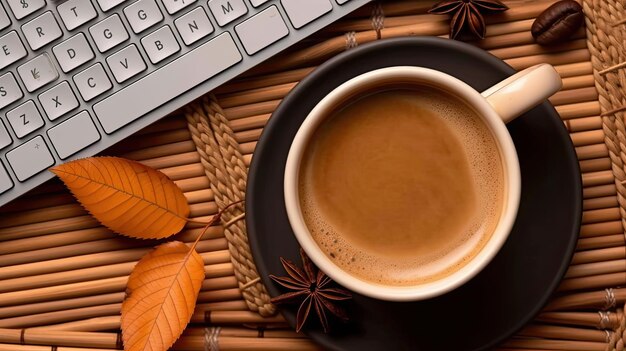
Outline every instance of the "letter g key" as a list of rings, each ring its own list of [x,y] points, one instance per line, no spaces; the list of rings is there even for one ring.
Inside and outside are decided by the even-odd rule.
[[[89,28],[89,31],[99,51],[103,53],[129,39],[129,35],[123,25],[120,18],[117,14],[114,14]]]

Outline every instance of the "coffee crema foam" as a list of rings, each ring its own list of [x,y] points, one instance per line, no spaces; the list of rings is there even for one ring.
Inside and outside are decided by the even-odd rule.
[[[333,113],[316,131],[304,155],[299,176],[299,197],[304,220],[312,236],[324,253],[342,269],[359,278],[377,284],[403,286],[422,284],[443,278],[460,269],[479,252],[490,238],[500,218],[504,201],[504,177],[498,147],[493,137],[478,115],[460,100],[431,88],[399,88],[366,96]]]

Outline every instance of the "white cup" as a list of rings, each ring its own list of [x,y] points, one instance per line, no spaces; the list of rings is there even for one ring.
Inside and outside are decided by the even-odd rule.
[[[430,298],[446,293],[465,283],[481,271],[499,251],[510,233],[516,217],[520,199],[521,184],[519,164],[515,148],[505,124],[533,107],[560,89],[562,84],[560,77],[551,65],[540,64],[519,72],[481,93],[460,80],[445,73],[427,68],[407,66],[398,66],[379,69],[362,74],[344,83],[329,93],[313,108],[300,127],[291,145],[286,163],[284,179],[284,196],[289,221],[298,242],[314,263],[331,278],[343,286],[357,293],[374,298],[392,301],[412,301]],[[463,101],[474,110],[491,132],[497,144],[503,167],[505,180],[503,209],[499,220],[488,242],[469,262],[453,273],[435,281],[409,286],[382,285],[360,279],[345,271],[328,258],[312,237],[305,223],[301,210],[299,198],[299,171],[304,151],[317,128],[332,112],[365,92],[400,84],[404,86],[416,85],[422,87],[431,87],[445,91]]]

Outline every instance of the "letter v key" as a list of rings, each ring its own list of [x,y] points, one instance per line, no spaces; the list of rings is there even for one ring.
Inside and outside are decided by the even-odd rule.
[[[106,60],[117,82],[121,83],[131,78],[146,69],[147,67],[140,54],[137,48],[133,43],[118,52],[108,57]]]

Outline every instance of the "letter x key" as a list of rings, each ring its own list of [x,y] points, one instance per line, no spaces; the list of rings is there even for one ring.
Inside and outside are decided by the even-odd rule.
[[[67,81],[63,81],[63,82],[46,91],[39,95],[39,99],[47,116],[50,120],[54,120],[64,115],[70,111],[78,107],[79,103],[70,86]]]

